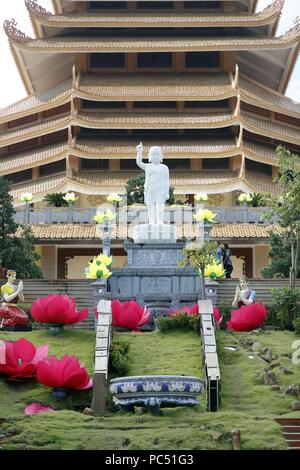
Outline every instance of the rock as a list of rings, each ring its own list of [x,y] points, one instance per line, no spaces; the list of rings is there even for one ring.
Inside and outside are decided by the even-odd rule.
[[[255,341],[256,340],[248,336],[244,336],[246,337],[241,337],[240,340],[240,344],[243,346],[248,347],[252,347],[252,346]]]
[[[283,367],[281,368],[284,374],[289,375],[294,374],[294,370],[293,372],[292,370],[285,367]]]
[[[274,373],[268,370],[266,370],[264,374],[264,384],[267,385],[271,386],[274,385],[278,385],[277,379]]]
[[[260,351],[260,350],[262,347],[261,343],[257,341],[255,341],[252,345],[251,349],[252,349],[253,352],[257,352]]]
[[[271,362],[273,360],[277,359],[277,356],[273,355],[273,351],[271,347],[266,348],[262,349],[260,353],[260,357],[266,361],[267,362]]]
[[[271,360],[270,366],[272,369],[276,367],[280,366],[280,364],[279,360],[273,360],[272,362]]]
[[[300,401],[296,400],[293,400],[291,406],[293,411],[300,411]]]
[[[83,414],[86,415],[93,416],[95,415],[93,410],[87,407],[83,410]]]
[[[289,395],[298,396],[300,396],[300,386],[298,384],[294,384],[290,386],[289,386],[286,391],[285,393]]]
[[[6,437],[6,435],[4,434],[0,434],[0,441],[5,439]]]
[[[275,384],[270,386],[271,390],[275,391],[279,391],[280,390],[280,386]]]
[[[222,439],[223,435],[222,433],[218,432],[213,432],[212,435],[213,441],[218,442]]]

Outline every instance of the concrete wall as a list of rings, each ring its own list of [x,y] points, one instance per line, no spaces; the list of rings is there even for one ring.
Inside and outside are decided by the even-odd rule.
[[[57,275],[57,251],[55,246],[48,245],[50,246],[42,246],[41,249],[41,254],[42,258],[41,263],[41,268],[45,279],[55,279]]]

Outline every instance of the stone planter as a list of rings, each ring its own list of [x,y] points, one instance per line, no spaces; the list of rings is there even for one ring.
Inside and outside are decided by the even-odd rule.
[[[112,393],[114,403],[124,411],[134,411],[134,406],[146,407],[152,414],[160,414],[160,407],[193,406],[199,405],[199,401],[195,398],[200,395],[202,391],[202,383],[199,378],[187,376],[171,376],[142,376],[122,377],[111,380],[110,385],[110,392]]]
[[[54,387],[52,392],[52,396],[58,399],[62,399],[61,400],[65,399],[69,396],[70,392],[70,390],[65,388]]]
[[[57,335],[63,333],[65,331],[64,328],[64,324],[51,324],[49,329],[49,333],[52,335]]]

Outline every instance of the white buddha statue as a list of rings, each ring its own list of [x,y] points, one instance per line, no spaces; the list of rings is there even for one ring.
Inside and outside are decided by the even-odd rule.
[[[144,201],[148,209],[148,217],[150,225],[162,225],[164,213],[165,203],[169,198],[169,170],[167,166],[162,163],[163,159],[162,147],[156,146],[151,147],[148,155],[149,163],[143,163],[142,159],[143,149],[142,143],[136,146],[137,154],[136,163],[145,173]]]

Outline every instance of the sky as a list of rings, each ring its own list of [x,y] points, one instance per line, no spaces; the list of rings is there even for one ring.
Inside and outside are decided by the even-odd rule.
[[[0,84],[0,107],[5,107],[27,96],[9,47],[9,43],[2,26],[4,20],[14,18],[18,23],[20,30],[30,36],[34,37],[30,19],[25,4],[25,0],[2,0],[0,4],[0,61],[1,65]],[[300,15],[300,4],[299,0],[285,0],[285,4],[279,26],[277,36],[288,30],[293,24],[293,19]],[[286,95],[295,100],[300,102],[300,56],[299,56],[287,90]],[[44,7],[49,11],[53,11],[51,0],[38,0],[38,4]],[[258,5],[258,10],[263,9],[273,1],[271,0],[259,0]]]

